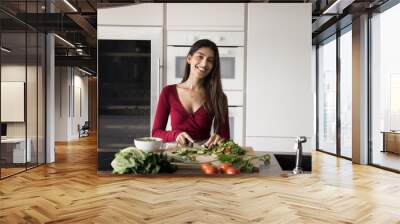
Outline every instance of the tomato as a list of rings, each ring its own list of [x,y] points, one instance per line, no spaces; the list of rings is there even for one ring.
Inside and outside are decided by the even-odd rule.
[[[225,171],[225,173],[230,175],[233,174],[239,174],[240,172],[240,170],[236,169],[233,167],[228,167]]]
[[[211,167],[213,166],[209,163],[203,163],[205,164],[201,164],[201,169],[203,170]]]
[[[207,174],[216,174],[218,173],[218,169],[210,164],[202,164],[201,167],[204,173]]]
[[[203,169],[204,173],[207,174],[218,174],[218,170],[214,167],[210,167],[206,169]]]
[[[227,168],[232,167],[232,163],[226,162],[225,162],[221,164],[220,165],[219,167],[221,171],[225,172],[227,169]]]

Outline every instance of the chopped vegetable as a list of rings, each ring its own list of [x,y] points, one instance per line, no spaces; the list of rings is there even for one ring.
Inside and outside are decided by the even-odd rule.
[[[252,161],[257,159],[266,163],[270,160],[270,155],[257,156],[247,155],[247,151],[231,140],[222,142],[212,148],[208,149],[203,148],[183,147],[179,147],[176,151],[172,153],[174,159],[184,161],[196,162],[196,156],[201,155],[215,155],[220,163],[229,163],[232,167],[244,172],[254,172],[258,169],[253,165]],[[229,167],[226,165],[223,168],[225,169]]]

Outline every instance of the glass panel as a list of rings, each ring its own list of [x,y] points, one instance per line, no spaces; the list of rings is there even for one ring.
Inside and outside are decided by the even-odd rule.
[[[319,140],[318,138],[319,145],[319,149],[336,154],[336,39],[334,38],[333,40],[325,44],[321,45],[318,49],[319,56],[318,60],[319,68],[318,74],[319,74],[318,98],[319,124],[318,122],[319,132]]]
[[[400,130],[400,119],[399,121],[400,115],[400,73],[398,74],[391,74],[390,81],[390,130],[392,130],[396,131]]]
[[[25,32],[15,33],[3,33],[1,35],[1,47],[7,50],[1,50],[1,122],[7,125],[6,139],[1,139],[1,173],[2,177],[8,176],[15,173],[25,170],[25,162],[27,157],[30,157],[26,153],[26,140],[25,105],[26,77],[26,37]]]
[[[226,79],[234,79],[235,77],[235,58],[233,57],[220,57],[221,69],[221,78]],[[179,78],[183,78],[184,73],[185,71],[186,61],[186,57],[178,56],[176,57],[175,58],[175,73],[176,71],[175,77]]]
[[[3,129],[4,134],[0,148],[0,152],[4,152],[0,157],[1,177],[25,170],[26,167],[31,167],[36,165],[38,161],[44,162],[44,133],[45,119],[44,106],[45,92],[44,77],[42,73],[45,62],[45,38],[44,34],[38,34],[34,28],[25,24],[21,21],[27,19],[30,24],[37,24],[38,17],[33,15],[37,13],[41,13],[45,12],[45,0],[35,1],[1,1],[0,6],[15,15],[19,20],[11,18],[7,15],[0,12],[2,58],[1,59],[1,71],[2,101],[1,111],[3,116],[2,120],[4,124]],[[41,138],[40,142],[42,147],[41,153],[42,157],[39,157],[38,150],[39,143],[38,133],[39,129],[41,134]],[[39,102],[42,107],[37,107]],[[37,117],[41,117],[40,121]]]
[[[400,32],[398,32],[398,21],[400,21],[400,5],[396,5],[390,9],[380,14],[375,15],[372,19],[372,79],[371,77],[372,91],[371,113],[372,119],[372,163],[393,169],[400,170],[400,125],[399,121],[400,113],[399,109],[400,95],[400,64],[398,60],[398,52],[400,52]]]
[[[234,79],[235,77],[235,58],[233,57],[220,57],[221,69],[221,78],[226,79]]]
[[[116,152],[125,147],[133,145],[134,138],[146,136],[150,136],[150,120],[151,66],[151,41],[117,40],[99,40],[99,55],[98,59],[99,71],[98,83],[99,87],[99,125],[98,132],[99,162],[98,169],[103,170],[102,166],[110,167],[110,161],[104,160],[101,155],[105,152]]]
[[[341,155],[351,158],[352,156],[352,35],[351,30],[343,34],[340,38],[340,66],[341,70],[340,75],[341,75],[340,82],[340,108],[341,112],[340,116],[341,124]]]
[[[8,157],[5,152],[6,152],[5,146],[1,142],[0,147],[0,179],[4,176],[3,171],[5,164],[7,161],[7,157]],[[7,132],[7,124],[5,123],[0,122],[1,127],[0,132],[1,136],[1,140],[2,142],[5,138],[6,140]],[[1,107],[0,105],[0,109],[1,111]]]
[[[38,76],[37,78],[38,84],[38,138],[37,147],[38,157],[38,163],[41,164],[45,163],[45,56],[46,58],[45,49],[45,34],[39,34],[38,37]]]
[[[28,168],[32,167],[37,165],[37,142],[38,123],[37,115],[38,117],[37,98],[37,92],[38,90],[37,85],[37,81],[38,67],[37,69],[38,58],[37,56],[38,52],[37,45],[38,37],[36,32],[28,32],[27,35],[27,80],[26,84],[27,88],[26,100],[27,108],[26,106],[27,114],[27,133],[28,153],[27,164]]]
[[[183,78],[185,71],[186,61],[186,57],[177,56],[175,59],[175,73],[176,71],[175,77],[178,78]]]

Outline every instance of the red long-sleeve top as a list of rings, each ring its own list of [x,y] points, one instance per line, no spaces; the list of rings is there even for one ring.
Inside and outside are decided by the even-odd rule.
[[[210,136],[211,128],[214,115],[208,112],[203,104],[197,111],[191,113],[187,112],[180,101],[177,90],[176,84],[164,87],[158,99],[158,104],[154,121],[152,131],[152,136],[162,138],[164,142],[171,142],[175,141],[177,136],[182,132],[187,132],[194,140],[199,141],[208,139]],[[224,122],[227,124],[222,127],[218,134],[225,139],[229,139],[229,122]],[[169,115],[171,118],[171,126],[172,130],[166,130],[165,131]],[[225,121],[229,121],[227,117]]]

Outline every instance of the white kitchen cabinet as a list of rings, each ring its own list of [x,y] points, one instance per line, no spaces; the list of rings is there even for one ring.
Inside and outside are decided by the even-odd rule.
[[[98,21],[97,20],[98,25],[108,25],[131,26],[163,26],[163,3],[144,3],[142,4],[138,4],[125,6],[115,7],[99,8],[97,17]]]
[[[245,3],[239,3],[233,4],[231,3],[167,3],[167,30],[215,30],[220,31],[224,30],[235,31],[244,31]]]
[[[270,149],[274,151],[292,150],[292,142],[296,136],[313,136],[314,131],[313,114],[313,93],[311,63],[312,44],[311,33],[311,4],[284,4],[248,3],[247,61],[246,106],[246,145],[254,146],[256,150]]]
[[[214,42],[218,46],[244,46],[244,32],[237,32],[209,31],[206,32],[202,31],[191,31],[181,30],[179,31],[169,31],[167,38],[167,45],[171,46],[174,45],[181,45],[190,46],[198,40],[203,39],[208,39]]]
[[[230,139],[231,139],[238,144],[242,146],[243,144],[243,107],[230,107],[229,106],[228,111],[230,134]]]
[[[224,92],[227,97],[228,101],[228,105],[231,106],[243,106],[243,91],[230,91],[224,90]]]

